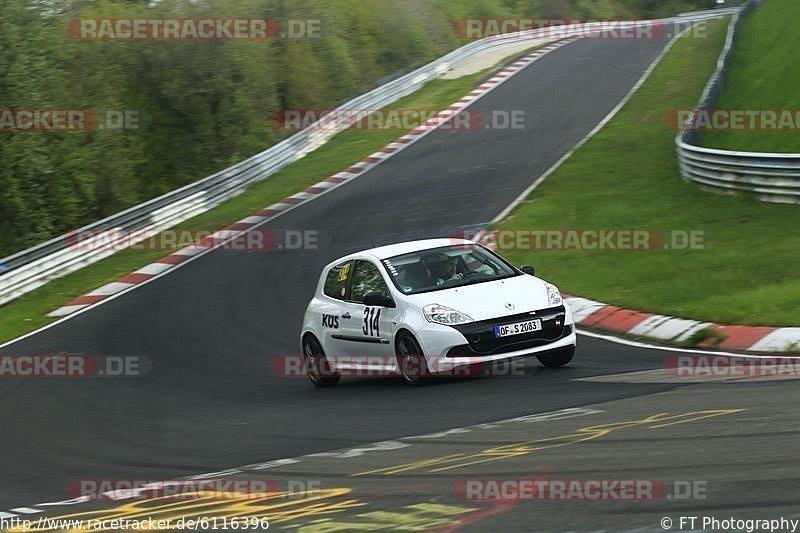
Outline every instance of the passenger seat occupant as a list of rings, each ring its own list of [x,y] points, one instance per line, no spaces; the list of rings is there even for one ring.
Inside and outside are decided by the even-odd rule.
[[[428,268],[422,262],[416,262],[405,266],[403,273],[403,284],[409,286],[414,290],[419,290],[417,289],[428,287],[433,283]]]

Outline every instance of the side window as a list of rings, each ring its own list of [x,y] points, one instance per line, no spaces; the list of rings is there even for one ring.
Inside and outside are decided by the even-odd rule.
[[[356,262],[352,277],[351,287],[350,300],[361,303],[365,295],[372,292],[378,293],[385,296],[390,297],[390,292],[379,271],[378,267],[371,262],[362,260]]]
[[[345,293],[346,293],[347,281],[350,274],[352,263],[350,260],[335,266],[328,272],[324,286],[324,294],[333,298],[344,299]]]

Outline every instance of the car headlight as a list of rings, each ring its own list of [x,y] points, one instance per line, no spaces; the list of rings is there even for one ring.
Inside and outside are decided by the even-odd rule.
[[[423,313],[425,317],[429,322],[447,325],[455,325],[473,322],[473,319],[467,315],[458,311],[443,305],[437,304],[431,304],[423,307]]]
[[[549,283],[545,283],[549,305],[554,306],[561,305],[563,301],[559,291],[557,287]]]

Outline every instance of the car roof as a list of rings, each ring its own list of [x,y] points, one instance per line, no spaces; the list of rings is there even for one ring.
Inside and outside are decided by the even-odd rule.
[[[362,256],[370,256],[378,260],[382,260],[388,258],[417,251],[448,246],[475,244],[474,241],[456,238],[438,238],[403,242],[372,248],[348,255],[337,260],[333,263],[337,263],[352,258]]]

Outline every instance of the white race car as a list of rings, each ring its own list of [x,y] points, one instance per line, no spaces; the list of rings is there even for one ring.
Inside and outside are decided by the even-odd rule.
[[[576,343],[574,320],[556,287],[534,276],[532,266],[516,268],[492,251],[472,241],[457,239],[431,239],[394,244],[366,250],[337,259],[323,269],[313,298],[307,306],[301,336],[306,374],[316,386],[329,386],[337,384],[342,373],[397,373],[410,384],[419,384],[435,373],[535,354],[543,365],[551,367],[565,365],[572,359]]]

